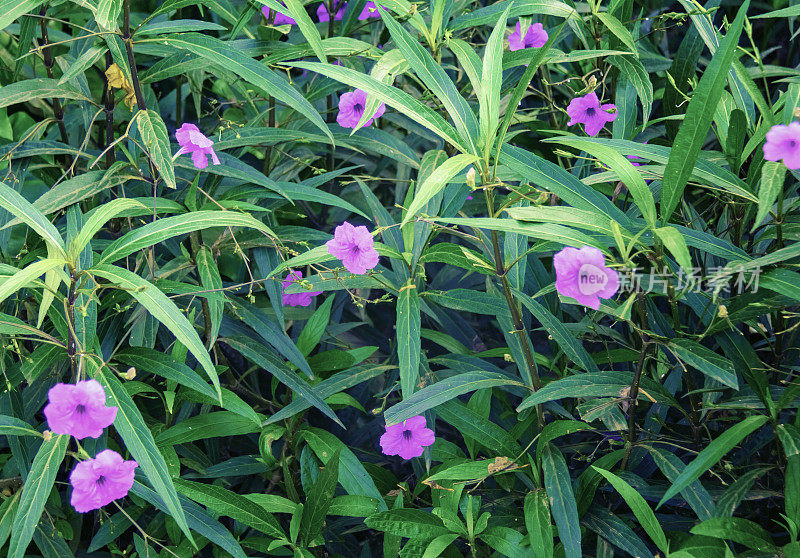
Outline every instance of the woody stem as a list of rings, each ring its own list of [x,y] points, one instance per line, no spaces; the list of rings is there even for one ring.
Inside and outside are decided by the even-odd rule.
[[[47,2],[40,8],[40,25],[42,41],[42,47],[43,59],[46,72],[48,78],[53,79],[53,74],[52,69],[54,62],[51,49],[48,45],[47,21],[46,17],[47,9]],[[52,103],[54,115],[59,129],[61,139],[64,144],[68,144],[68,137],[66,128],[63,119],[63,111],[60,102],[57,98],[53,98]]]

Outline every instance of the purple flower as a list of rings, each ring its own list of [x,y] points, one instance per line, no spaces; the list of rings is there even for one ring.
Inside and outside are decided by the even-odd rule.
[[[616,271],[605,266],[605,258],[599,249],[589,246],[585,246],[580,249],[566,247],[554,255],[553,261],[556,274],[556,288],[559,294],[573,298],[582,304],[597,310],[600,298],[607,299],[613,297],[619,287],[619,278]]]
[[[115,500],[125,497],[133,484],[134,478],[134,469],[138,466],[137,462],[132,460],[124,461],[121,455],[109,448],[98,453],[95,458],[79,462],[74,468],[70,475],[70,482],[73,488],[71,503],[77,512],[84,513],[101,508]]]
[[[276,11],[274,21],[274,25],[282,25],[286,24],[291,25],[295,25],[296,21],[291,17],[280,12]],[[262,6],[262,12],[265,18],[269,21],[270,17],[271,10],[266,6]]]
[[[596,92],[592,92],[583,97],[577,97],[572,100],[567,108],[567,112],[570,118],[569,126],[584,123],[586,133],[591,136],[596,136],[600,131],[606,122],[611,122],[615,120],[618,115],[615,104],[605,104],[601,107]],[[610,109],[615,112],[609,113]]]
[[[510,50],[515,51],[527,48],[540,48],[547,42],[548,36],[541,23],[536,23],[527,27],[523,37],[520,22],[517,22],[514,32],[509,37],[508,41]]]
[[[360,20],[365,20],[371,18],[380,18],[380,14],[374,1],[368,1],[365,5],[362,11],[357,18]],[[381,7],[385,9],[382,5]]]
[[[763,147],[764,154],[764,158],[769,161],[778,161],[782,159],[784,164],[790,169],[800,169],[800,122],[794,121],[787,125],[775,125],[766,133],[766,142]]]
[[[325,22],[329,22],[330,18],[327,3],[323,2],[318,6],[317,11],[318,21],[321,23]],[[333,21],[341,21],[343,17],[347,4],[347,2],[339,2],[336,6]]]
[[[326,243],[329,253],[340,260],[348,271],[355,274],[365,274],[367,270],[375,268],[379,260],[379,254],[374,248],[373,238],[365,226],[356,227],[346,221],[335,228],[334,238]]]
[[[357,89],[353,92],[344,93],[340,98],[339,103],[339,113],[337,116],[337,122],[340,126],[348,128],[355,128],[363,115],[366,106],[367,94],[364,90]],[[376,119],[383,115],[385,111],[385,103],[382,103],[372,118],[365,122],[364,126],[369,126]]]
[[[299,281],[303,276],[302,272],[290,269],[286,278],[282,281],[283,299],[283,306],[300,306],[304,307],[309,306],[312,300],[312,297],[322,294],[322,291],[312,292],[305,292],[293,294],[285,294],[286,289],[294,283]]]
[[[176,139],[181,147],[175,156],[190,153],[194,166],[199,169],[207,168],[208,164],[207,155],[211,155],[212,161],[215,166],[221,163],[213,148],[214,142],[201,133],[196,125],[188,123],[184,123],[175,133]]]
[[[426,427],[426,421],[424,416],[418,415],[405,420],[403,423],[386,426],[386,432],[380,437],[380,444],[385,455],[397,455],[406,460],[421,456],[423,452],[423,447],[432,445],[435,440],[435,433],[430,429]]]
[[[87,437],[96,438],[100,437],[104,429],[114,422],[117,412],[117,407],[106,407],[106,394],[101,384],[97,380],[91,379],[71,384],[58,383],[48,391],[48,404],[44,407],[43,412],[47,420],[49,429],[56,434],[71,435],[78,439],[82,439]]]

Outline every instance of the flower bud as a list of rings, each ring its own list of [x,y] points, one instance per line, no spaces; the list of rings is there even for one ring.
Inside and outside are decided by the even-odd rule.
[[[475,167],[470,167],[466,175],[466,184],[472,189],[476,188],[475,187],[476,181],[475,182],[476,172],[474,168]]]
[[[44,442],[48,442],[51,441],[52,437],[52,433],[50,430],[46,430],[43,432],[43,436]]]
[[[136,371],[135,367],[131,366],[126,372],[124,376],[125,380],[133,380],[136,376]]]

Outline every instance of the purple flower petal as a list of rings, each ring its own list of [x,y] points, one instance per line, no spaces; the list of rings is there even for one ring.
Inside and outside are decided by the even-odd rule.
[[[175,132],[176,139],[181,146],[176,155],[190,154],[195,167],[202,170],[208,166],[208,161],[207,156],[210,155],[215,166],[221,163],[213,148],[214,142],[204,135],[195,124],[185,123]]]
[[[56,434],[71,435],[78,439],[82,439],[87,437],[96,438],[100,437],[104,429],[114,422],[117,412],[117,407],[107,407],[105,390],[97,380],[92,379],[70,384],[58,383],[48,391],[48,404],[44,407],[43,412],[47,420],[49,429]]]
[[[118,499],[125,497],[133,484],[134,478],[134,469],[138,466],[137,462],[132,460],[126,461],[115,451],[108,449],[98,453],[95,458],[80,462],[75,466],[70,476],[70,482],[73,488],[71,502],[76,511],[84,513],[100,508]]]
[[[604,257],[601,251],[595,247],[585,246],[580,249],[566,247],[554,255],[554,268],[556,272],[556,288],[560,295],[573,298],[580,303],[596,310],[599,309],[600,298],[606,299],[614,297],[619,288],[619,278],[616,271],[606,267]]]
[[[788,169],[800,169],[800,122],[794,121],[787,125],[775,125],[766,133],[766,142],[763,147],[764,159],[771,161],[778,161],[782,160]]]

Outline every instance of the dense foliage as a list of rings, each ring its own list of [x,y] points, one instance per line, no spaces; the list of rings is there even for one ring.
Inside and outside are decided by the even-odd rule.
[[[800,5],[794,0],[755,3],[537,0],[386,0],[379,5],[363,0],[0,0],[0,512],[0,554],[13,558],[82,556],[603,557],[800,556],[800,196]]]

